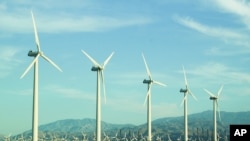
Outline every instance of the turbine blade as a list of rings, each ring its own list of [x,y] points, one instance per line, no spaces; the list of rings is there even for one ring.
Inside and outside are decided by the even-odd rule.
[[[38,51],[39,53],[40,51],[40,44],[38,36],[37,29],[34,17],[32,10],[31,12],[32,18],[34,31],[35,35],[35,40]]]
[[[188,89],[188,93],[197,101],[197,99],[195,95],[191,92],[192,91]]]
[[[54,63],[53,61],[43,54],[41,54],[41,58],[42,57],[51,64],[57,69],[62,72],[61,68]]]
[[[186,74],[184,67],[185,66],[181,66],[183,67],[183,70],[185,82],[186,87],[188,87],[188,84]]]
[[[222,91],[223,87],[223,85],[222,85],[219,90],[217,96],[218,99]]]
[[[108,58],[104,61],[103,68],[103,70],[113,55],[114,53],[113,51]]]
[[[215,95],[206,89],[203,90],[207,92],[207,95],[208,93],[211,97],[215,97]]]
[[[149,84],[149,86],[146,97],[144,102],[144,106],[145,106],[147,99],[148,101],[148,96],[150,95],[151,89],[151,84]]]
[[[184,102],[187,98],[187,94],[186,94],[181,103],[181,107],[182,106]]]
[[[104,78],[104,74],[102,69],[101,74],[102,83],[104,95],[104,101],[106,105],[106,92]]]
[[[38,54],[27,68],[21,76],[20,79],[22,79],[24,77],[34,64],[36,61],[37,63],[38,57],[41,55],[39,54]]]
[[[101,65],[100,65],[89,55],[83,50],[80,51],[84,52],[82,53],[86,55],[85,56],[96,66],[102,68]]]
[[[157,81],[153,81],[153,83],[166,87],[167,85],[163,83]]]
[[[146,62],[146,60],[142,52],[142,55],[146,69],[148,75],[150,79],[151,81],[152,79],[152,77],[150,71]]]

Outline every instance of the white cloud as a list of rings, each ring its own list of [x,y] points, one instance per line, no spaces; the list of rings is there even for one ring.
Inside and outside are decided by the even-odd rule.
[[[51,86],[47,86],[45,89],[50,91],[54,91],[52,92],[55,93],[63,96],[63,97],[75,99],[79,99],[92,100],[94,101],[95,99],[95,95],[90,94],[80,90],[72,88],[68,88],[60,86],[54,85],[49,85]]]
[[[218,37],[224,39],[239,39],[246,38],[247,36],[241,33],[238,33],[232,30],[229,30],[225,28],[217,27],[212,27],[202,24],[198,22],[197,22],[189,17],[178,17],[176,16],[175,18],[177,22],[181,24],[197,31],[210,36]]]
[[[241,84],[242,82],[245,83],[250,83],[250,74],[239,69],[234,68],[226,66],[226,65],[214,62],[210,62],[204,65],[200,66],[188,71],[188,73],[199,76],[201,76],[203,80],[207,80],[208,81],[210,80],[217,81],[217,84]]]
[[[1,16],[0,23],[0,30],[5,32],[6,33],[10,32],[13,33],[13,32],[18,33],[26,33],[31,31],[32,27],[32,23],[31,16],[28,17],[27,10],[19,11],[15,11],[15,13],[0,9],[0,18]],[[3,34],[2,32],[1,34]]]
[[[102,16],[84,16],[76,18],[64,15],[59,15],[51,16],[49,17],[44,15],[44,16],[40,15],[35,17],[37,25],[38,31],[41,32],[51,33],[70,32],[96,32],[110,30],[125,27],[138,25],[150,23],[150,19],[142,17],[130,18],[121,18]],[[33,32],[31,20],[31,17],[20,16],[14,15],[3,15],[2,13],[0,23],[0,29],[3,31],[7,32],[22,33]]]
[[[79,8],[88,7],[92,5],[92,2],[88,0],[73,0],[65,2],[63,2],[60,0],[52,0],[54,1],[48,0],[38,1],[34,2],[33,0],[25,0],[27,1],[19,0],[13,0],[6,3],[9,5],[15,5],[21,7],[32,7],[34,9],[44,9],[48,10],[48,9],[63,8],[70,8],[74,7],[75,8]]]
[[[19,62],[15,57],[15,56],[19,51],[20,50],[12,47],[4,47],[2,48],[1,46],[0,59],[5,62],[10,62],[14,61],[15,62]]]
[[[17,56],[20,51],[21,50],[13,47],[0,47],[1,52],[0,53],[0,78],[2,78],[9,75],[10,72],[20,63],[22,62],[16,58],[18,58]]]
[[[40,20],[40,28],[41,32],[96,32],[110,30],[125,27],[138,25],[150,23],[150,19],[142,17],[130,18],[121,18],[102,16],[83,16],[76,18],[69,17],[65,16],[58,16],[60,17],[55,17],[45,18]]]
[[[31,88],[29,89],[24,89],[14,90],[10,90],[2,91],[2,94],[11,95],[16,95],[25,96],[29,96],[33,95],[33,89]]]
[[[231,13],[239,16],[240,18],[246,26],[250,29],[250,3],[248,1],[242,0],[214,0],[215,4],[222,10],[225,12]]]
[[[78,13],[74,13],[74,11],[69,11],[66,7],[62,6],[56,6],[61,10],[54,10],[54,8],[50,8],[46,10],[41,10],[41,7],[36,9],[33,11],[35,18],[37,24],[38,32],[54,33],[69,32],[97,32],[111,30],[124,27],[133,26],[151,23],[152,21],[151,19],[143,16],[125,15],[127,16],[121,15],[117,15],[115,16],[110,14],[106,15],[102,14],[101,11],[97,12],[92,10],[87,9],[85,14]],[[33,32],[32,22],[31,17],[30,10],[26,9],[34,4],[27,3],[17,2],[17,4],[8,4],[10,5],[4,4],[0,4],[0,30],[6,33],[28,33]],[[75,4],[74,2],[70,4],[73,8],[77,8],[77,1]],[[9,7],[12,7],[11,11]],[[46,7],[45,5],[42,7]],[[52,3],[55,4],[55,2]]]
[[[248,35],[236,28],[236,29],[227,28],[223,27],[215,27],[206,25],[198,22],[189,17],[181,17],[175,16],[175,20],[180,24],[197,31],[203,34],[220,39],[226,43],[227,44],[233,45],[237,45],[239,47],[248,47],[250,46],[250,42],[249,41],[250,37]],[[239,53],[243,53],[243,51],[239,50],[241,48],[238,48],[238,49],[236,52],[234,51],[234,54]],[[228,53],[229,56],[230,53]],[[232,56],[233,54],[233,53],[231,54]],[[210,53],[212,53],[211,51]]]
[[[210,55],[223,56],[236,56],[242,54],[250,54],[250,50],[247,48],[243,48],[235,50],[235,48],[230,48],[228,47],[227,49],[223,48],[215,47],[211,47],[211,48],[206,50],[205,53],[206,55]]]

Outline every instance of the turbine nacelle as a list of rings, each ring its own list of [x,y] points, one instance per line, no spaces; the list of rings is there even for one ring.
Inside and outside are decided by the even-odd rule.
[[[91,71],[98,71],[102,70],[102,68],[94,66],[91,68]]]
[[[38,51],[34,51],[30,50],[28,53],[28,56],[33,57],[35,57],[39,54]]]
[[[210,100],[217,100],[219,98],[215,97],[210,97]]]
[[[144,79],[143,82],[145,84],[149,84],[153,82],[153,80],[148,80]]]
[[[185,89],[182,89],[181,87],[180,91],[181,93],[185,93],[189,90]]]

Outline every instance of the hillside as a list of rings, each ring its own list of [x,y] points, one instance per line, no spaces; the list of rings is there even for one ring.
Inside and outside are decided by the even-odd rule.
[[[61,120],[51,123],[44,125],[39,126],[39,131],[48,132],[61,132],[72,133],[83,132],[81,131],[88,132],[93,132],[95,131],[96,121],[95,119],[91,119],[88,118],[84,119],[71,119]],[[131,128],[135,127],[135,125],[129,124],[117,124],[107,123],[102,121],[102,129],[105,131],[113,130],[117,130],[124,127]]]
[[[51,123],[39,126],[39,136],[42,137],[43,135],[47,138],[51,138],[51,137],[55,136],[59,138],[65,137],[66,134],[71,137],[76,136],[74,137],[82,138],[82,132],[86,133],[90,139],[92,138],[95,131],[95,119],[91,119],[85,118],[87,119],[68,119],[56,121]],[[177,139],[178,137],[183,135],[183,131],[184,125],[183,116],[179,117],[168,117],[155,120],[152,123],[152,134],[155,136],[153,137],[160,136],[163,138],[167,138],[168,133],[172,139]],[[189,123],[189,137],[202,137],[207,138],[212,136],[213,124],[212,119],[213,115],[212,111],[205,111],[203,112],[189,115],[188,119]],[[106,135],[113,136],[118,132],[118,137],[123,137],[126,133],[129,138],[133,133],[140,138],[141,134],[146,137],[147,132],[147,128],[146,123],[138,126],[130,124],[115,124],[109,123],[102,121],[102,131],[105,131]],[[221,121],[218,120],[218,133],[222,136],[227,135],[228,137],[229,131],[229,124],[250,124],[250,111],[246,112],[225,112],[221,111]],[[27,138],[31,136],[31,130],[30,130],[23,133],[24,137]],[[21,134],[16,136],[21,137]]]

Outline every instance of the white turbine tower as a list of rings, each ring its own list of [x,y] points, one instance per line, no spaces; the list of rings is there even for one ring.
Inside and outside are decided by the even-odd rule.
[[[217,96],[216,96],[212,93],[206,89],[204,89],[210,96],[210,100],[213,100],[213,117],[214,131],[213,136],[214,134],[214,141],[217,141],[217,120],[216,113],[218,110],[219,117],[220,119],[220,111],[218,105],[218,101],[217,101],[222,91],[223,87],[223,85],[222,85],[219,90],[217,94]]]
[[[105,68],[105,67],[113,55],[114,53],[113,51],[110,56],[104,61],[103,65],[101,65],[98,63],[90,56],[84,51],[82,49],[83,54],[95,65],[90,69],[93,71],[97,71],[97,90],[96,105],[97,103],[96,108],[96,135],[97,133],[96,139],[97,141],[101,141],[101,104],[100,87],[100,78],[102,81],[103,88],[104,94],[104,99],[106,104],[106,94],[105,89],[104,76],[103,71]],[[101,79],[100,77],[101,75]]]
[[[33,110],[32,125],[32,129],[33,135],[32,137],[33,141],[38,141],[38,58],[41,57],[47,61],[60,71],[62,72],[62,70],[51,60],[46,56],[43,53],[40,48],[40,45],[37,32],[35,20],[33,14],[31,10],[32,19],[34,28],[35,38],[35,42],[37,47],[37,51],[33,52],[34,51],[29,51],[27,56],[34,57],[34,59],[25,71],[20,78],[21,79],[24,77],[34,64],[34,75],[33,92]]]
[[[186,88],[184,89],[182,89],[181,87],[180,92],[184,93],[184,97],[181,104],[182,106],[184,102],[184,141],[188,141],[188,118],[187,114],[188,116],[187,103],[187,97],[189,93],[196,101],[197,99],[194,95],[189,88],[186,76],[186,73],[183,65],[183,71],[184,75],[185,83]]]
[[[165,87],[166,85],[160,82],[156,81],[152,79],[152,76],[149,69],[145,59],[144,55],[142,54],[143,59],[145,64],[147,73],[149,77],[149,79],[148,80],[144,79],[143,82],[143,83],[148,85],[147,93],[144,104],[145,106],[146,101],[148,101],[147,106],[147,118],[148,134],[148,141],[151,141],[152,136],[151,133],[151,85],[153,84],[157,84]]]

